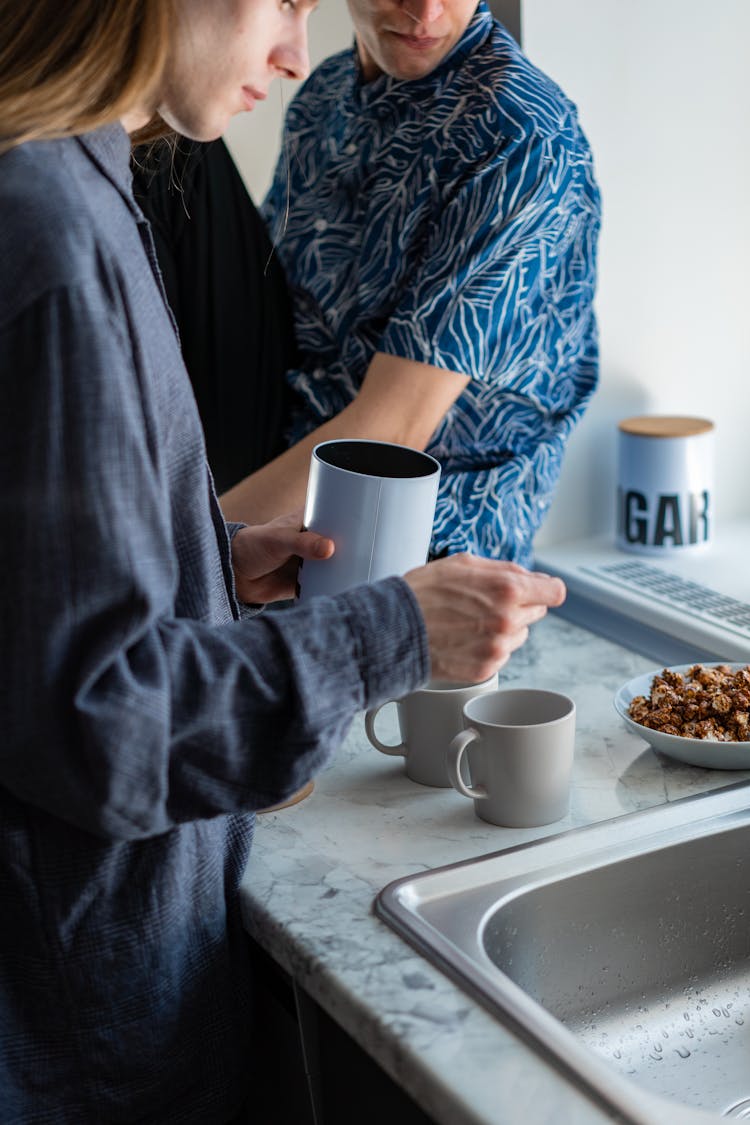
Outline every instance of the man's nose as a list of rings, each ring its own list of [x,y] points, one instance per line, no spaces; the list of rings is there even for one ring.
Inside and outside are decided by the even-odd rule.
[[[443,0],[403,0],[402,6],[407,15],[413,19],[415,23],[424,24],[429,24],[434,22],[443,14],[444,8],[444,4]]]

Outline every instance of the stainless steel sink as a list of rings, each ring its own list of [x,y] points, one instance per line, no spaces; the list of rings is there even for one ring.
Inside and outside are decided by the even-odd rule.
[[[522,1031],[618,1120],[655,1125],[750,1117],[750,785],[743,783],[395,882],[378,895],[375,912],[504,1021]]]

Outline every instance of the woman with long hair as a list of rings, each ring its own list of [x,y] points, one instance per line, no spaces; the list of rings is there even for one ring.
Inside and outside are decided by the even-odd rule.
[[[334,546],[288,517],[264,526],[225,525],[218,507],[197,412],[158,269],[149,227],[131,193],[130,146],[172,130],[201,142],[220,136],[232,114],[252,108],[276,76],[303,76],[307,67],[305,25],[311,0],[0,0],[0,463],[2,475],[0,726],[0,1119],[7,1122],[76,1125],[89,1122],[218,1125],[234,1119],[253,1092],[249,972],[238,905],[238,886],[248,858],[254,811],[288,798],[325,764],[358,709],[410,691],[432,675],[472,681],[486,678],[526,636],[528,625],[564,596],[560,583],[504,565],[460,556],[279,614],[248,614],[239,607],[291,596],[298,557],[327,557]]]

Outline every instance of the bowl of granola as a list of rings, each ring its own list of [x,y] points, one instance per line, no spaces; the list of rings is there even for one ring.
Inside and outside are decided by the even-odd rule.
[[[750,665],[738,663],[696,663],[657,670],[637,677],[625,684],[616,694],[614,704],[629,730],[643,738],[656,750],[686,764],[722,770],[750,769]]]

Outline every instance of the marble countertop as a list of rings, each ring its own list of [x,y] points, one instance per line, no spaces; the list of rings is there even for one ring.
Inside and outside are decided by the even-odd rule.
[[[576,757],[570,811],[565,819],[543,828],[517,830],[495,827],[476,819],[471,802],[453,791],[423,787],[405,777],[402,759],[384,756],[370,747],[359,716],[331,766],[317,778],[312,795],[298,805],[258,817],[255,842],[242,887],[243,916],[247,930],[372,1057],[441,1125],[592,1125],[609,1119],[587,1096],[417,953],[372,913],[373,900],[380,889],[395,879],[750,778],[750,772],[711,771],[687,767],[655,754],[644,741],[628,732],[613,709],[613,694],[624,682],[654,667],[654,661],[591,633],[553,614],[535,626],[528,642],[501,672],[501,685],[543,687],[571,694],[577,705]],[[398,741],[395,707],[386,707],[377,720],[385,741]]]

